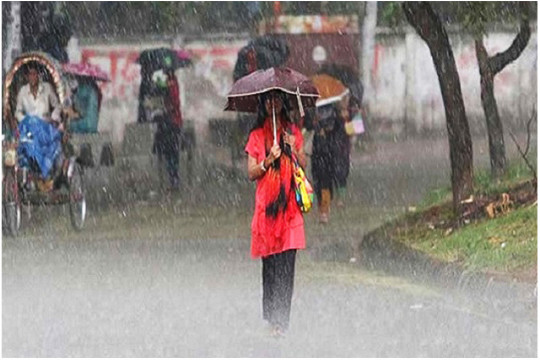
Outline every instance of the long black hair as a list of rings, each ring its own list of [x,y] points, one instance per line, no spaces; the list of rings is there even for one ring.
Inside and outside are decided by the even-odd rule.
[[[265,104],[267,99],[268,99],[273,95],[279,96],[282,102],[282,109],[280,114],[276,114],[276,116],[281,115],[282,118],[287,120],[288,122],[292,122],[290,115],[291,106],[287,94],[281,91],[272,91],[261,94],[259,98],[259,103],[256,122],[250,132],[258,128],[262,128],[267,117],[272,115],[267,113]]]

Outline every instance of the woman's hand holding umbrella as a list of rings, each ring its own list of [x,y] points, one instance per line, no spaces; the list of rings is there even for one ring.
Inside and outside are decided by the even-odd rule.
[[[277,159],[279,158],[281,154],[281,150],[280,146],[276,143],[275,142],[270,150],[269,159],[271,164],[272,163]]]

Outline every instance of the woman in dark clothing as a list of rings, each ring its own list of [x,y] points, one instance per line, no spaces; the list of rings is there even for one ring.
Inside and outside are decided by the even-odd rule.
[[[156,118],[157,126],[154,143],[154,151],[158,156],[160,162],[165,158],[167,171],[172,190],[177,190],[179,186],[179,160],[181,128],[182,124],[182,118],[180,110],[179,89],[177,80],[172,69],[167,72],[167,89],[164,95],[165,114]]]
[[[345,129],[345,125],[348,120],[348,112],[345,108],[339,111],[337,120],[335,124],[336,126],[333,133],[333,156],[335,163],[334,184],[336,188],[337,202],[337,206],[340,207],[344,206],[344,199],[346,192],[347,179],[349,175],[350,167],[350,157],[351,145],[350,138]]]
[[[313,125],[314,131],[312,158],[312,172],[314,189],[317,197],[319,208],[319,221],[327,224],[329,215],[331,199],[333,195],[333,187],[336,177],[336,167],[337,163],[335,157],[337,152],[335,142],[336,135],[335,134],[339,126],[338,112],[337,107],[333,104],[317,108],[317,115]]]
[[[343,108],[341,103],[336,102],[323,106],[317,108],[317,112],[316,119],[313,126],[314,132],[312,158],[312,171],[314,187],[319,206],[319,219],[321,223],[329,222],[330,204],[336,193],[340,202],[343,198],[350,168],[350,139],[345,130],[345,123],[348,115],[346,111],[340,110]],[[338,206],[343,205],[338,202]]]
[[[141,73],[141,83],[139,88],[138,107],[138,111],[137,122],[142,123],[148,122],[151,120],[147,118],[147,114],[144,103],[146,98],[151,92],[153,87],[152,80],[152,73],[148,71],[149,70],[142,66]]]
[[[155,120],[157,124],[157,130],[155,134],[153,151],[158,157],[160,163],[165,160],[166,169],[168,174],[171,190],[177,190],[179,186],[179,154],[180,148],[178,130],[176,126],[172,122],[171,117],[167,114],[156,116]]]

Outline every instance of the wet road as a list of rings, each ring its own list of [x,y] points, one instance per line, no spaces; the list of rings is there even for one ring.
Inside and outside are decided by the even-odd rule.
[[[347,211],[333,211],[333,225],[326,227],[318,225],[314,213],[306,217],[309,249],[299,254],[290,330],[286,338],[277,340],[268,337],[261,315],[261,262],[249,259],[249,232],[250,208],[242,205],[251,201],[248,195],[233,206],[189,207],[185,200],[177,199],[162,205],[139,204],[91,214],[85,230],[79,234],[72,232],[62,208],[37,210],[32,227],[28,225],[20,238],[3,238],[3,356],[12,357],[385,357],[536,357],[537,340],[536,319],[536,299],[533,295],[510,302],[488,300],[481,297],[413,283],[408,280],[365,271],[353,263],[343,262],[351,253],[348,246],[332,247],[336,243],[353,245],[365,232],[413,201],[417,190],[408,193],[407,197],[389,197],[391,182],[414,182],[414,176],[400,175],[379,182],[382,187],[379,191],[352,192],[351,199],[359,198]],[[368,164],[352,176],[352,186],[363,177],[370,178]],[[412,164],[407,164],[411,174],[422,173]],[[373,178],[383,174],[378,167],[372,167]],[[374,200],[387,198],[376,205]],[[439,181],[434,175],[432,183]]]
[[[250,357],[254,356],[311,357],[325,356],[352,357],[414,357],[418,356],[443,357],[527,357],[536,355],[536,325],[533,298],[526,299],[524,308],[517,315],[506,309],[497,309],[479,299],[413,284],[405,280],[363,271],[353,264],[311,261],[310,250],[299,254],[290,331],[285,339],[275,340],[268,337],[260,314],[260,263],[247,258],[248,246],[246,241],[228,240],[165,240],[134,238],[57,238],[32,236],[16,242],[8,240],[4,246],[3,317],[3,355],[9,357],[167,357]]]

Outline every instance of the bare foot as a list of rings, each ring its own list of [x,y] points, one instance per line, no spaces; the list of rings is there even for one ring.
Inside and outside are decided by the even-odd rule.
[[[321,213],[319,217],[319,222],[323,224],[327,224],[329,220],[328,214],[324,213]]]
[[[282,329],[281,326],[277,325],[273,325],[271,331],[271,336],[275,338],[281,338],[285,337],[285,330]]]

